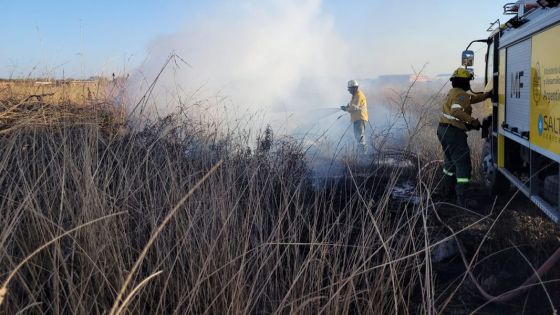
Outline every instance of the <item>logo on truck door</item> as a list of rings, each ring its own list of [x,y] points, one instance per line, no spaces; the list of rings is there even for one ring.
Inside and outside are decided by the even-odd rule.
[[[532,84],[532,92],[533,96],[534,106],[538,106],[540,105],[542,89],[541,86],[542,79],[540,62],[537,61],[535,65],[532,69],[533,73]]]

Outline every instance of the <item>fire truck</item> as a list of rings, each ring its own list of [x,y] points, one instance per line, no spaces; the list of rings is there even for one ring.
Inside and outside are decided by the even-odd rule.
[[[491,114],[484,120],[482,134],[484,141],[481,171],[485,186],[494,193],[499,194],[513,186],[524,194],[555,222],[560,224],[560,188],[559,183],[560,167],[560,0],[541,0],[537,1],[520,1],[504,5],[504,14],[513,16],[504,23],[499,21],[494,22],[489,30],[492,34],[486,39],[472,41],[462,53],[462,64],[467,68],[473,65],[474,52],[468,48],[474,43],[482,42],[487,44],[485,78],[486,86],[492,88],[494,92],[487,105]]]

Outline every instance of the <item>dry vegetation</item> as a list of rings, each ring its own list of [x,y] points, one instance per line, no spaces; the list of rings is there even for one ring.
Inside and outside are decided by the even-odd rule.
[[[69,124],[75,126],[91,124],[100,126],[103,132],[116,133],[123,131],[125,116],[124,109],[113,101],[109,101],[119,88],[116,82],[111,82],[101,79],[86,81],[56,81],[20,80],[0,81],[0,133],[7,134],[18,128],[49,127],[63,126]]]
[[[397,167],[371,163],[364,168],[348,162],[343,178],[312,185],[302,148],[292,139],[261,136],[259,146],[248,145],[248,133],[222,135],[178,114],[148,122],[140,131],[124,130],[116,113],[95,105],[105,102],[78,103],[86,115],[81,117],[55,94],[52,102],[29,98],[12,87],[11,96],[2,101],[4,132],[0,136],[0,239],[2,251],[0,255],[4,299],[1,310],[8,315],[24,310],[30,313],[79,314],[175,314],[276,313],[429,314],[443,310],[450,293],[437,291],[430,255],[434,246],[431,189],[437,181],[436,167],[422,168],[432,160],[429,156],[411,155],[414,167]],[[402,178],[424,180],[416,187],[419,204],[393,200],[391,192]],[[429,135],[428,123],[416,120],[410,132]],[[65,118],[43,120],[53,115]]]
[[[20,80],[0,80],[0,100],[13,99],[38,98],[52,104],[72,104],[75,106],[81,106],[107,99],[115,90],[114,86],[116,82],[105,79],[79,80],[62,80],[40,79],[24,79]]]

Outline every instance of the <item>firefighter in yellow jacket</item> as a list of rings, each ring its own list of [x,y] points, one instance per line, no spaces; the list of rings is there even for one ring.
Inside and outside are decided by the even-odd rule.
[[[481,128],[479,120],[472,117],[472,109],[471,105],[482,101],[489,97],[492,92],[477,94],[471,94],[466,92],[471,90],[470,83],[474,76],[466,68],[457,68],[450,79],[452,86],[443,105],[440,121],[437,131],[437,135],[444,152],[444,166],[443,170],[444,176],[443,184],[444,186],[443,193],[449,195],[456,194],[456,201],[459,206],[466,206],[465,197],[466,190],[470,181],[471,169],[470,151],[467,142],[467,136],[466,132],[473,129],[478,130]]]
[[[351,121],[353,125],[355,139],[363,152],[366,152],[367,147],[365,137],[365,127],[368,120],[367,103],[366,98],[362,91],[359,88],[359,83],[355,80],[349,80],[347,87],[349,92],[352,96],[351,101],[345,106],[341,106],[341,109],[350,113],[351,115]]]

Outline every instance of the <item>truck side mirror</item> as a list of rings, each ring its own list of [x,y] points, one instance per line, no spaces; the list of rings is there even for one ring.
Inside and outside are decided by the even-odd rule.
[[[474,52],[471,50],[466,50],[462,52],[462,65],[468,67],[473,66],[474,62]]]

